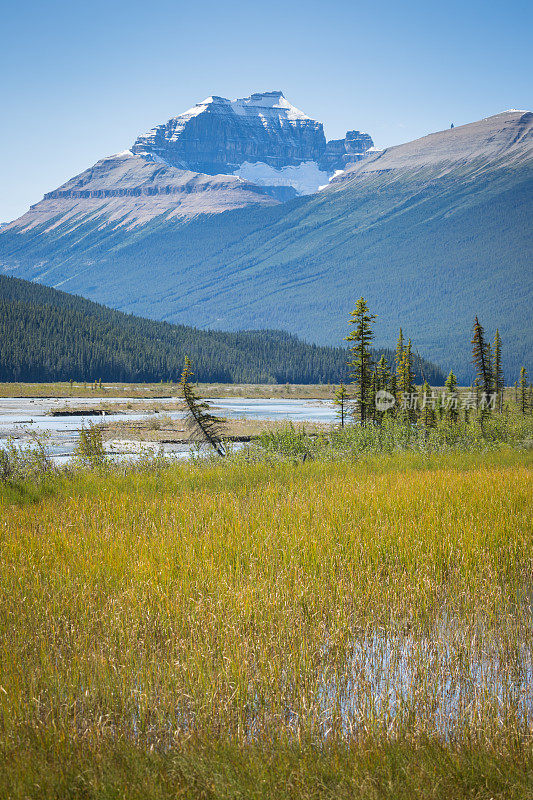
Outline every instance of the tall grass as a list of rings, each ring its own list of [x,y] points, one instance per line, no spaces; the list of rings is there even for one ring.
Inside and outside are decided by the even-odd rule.
[[[36,504],[3,504],[0,525],[2,570],[0,604],[0,795],[18,797],[326,797],[512,797],[526,797],[531,786],[533,703],[533,620],[532,453],[505,451],[464,456],[411,453],[367,458],[359,463],[319,461],[178,466],[157,471],[78,473],[76,492],[63,491]]]

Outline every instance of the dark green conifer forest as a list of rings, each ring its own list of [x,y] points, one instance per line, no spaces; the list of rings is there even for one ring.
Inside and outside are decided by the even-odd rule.
[[[267,330],[234,332],[209,331],[145,319],[113,310],[88,300],[37,284],[0,275],[0,381],[34,381],[97,380],[126,382],[179,380],[186,355],[192,360],[196,379],[203,382],[274,383],[338,383],[348,378],[348,349],[311,345],[284,331]],[[444,376],[440,368],[422,359],[425,378],[433,385],[444,385]],[[382,352],[391,363],[395,355],[387,349],[375,349],[376,361]]]

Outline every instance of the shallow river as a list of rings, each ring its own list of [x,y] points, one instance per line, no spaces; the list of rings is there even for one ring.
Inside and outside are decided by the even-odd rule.
[[[17,445],[31,444],[32,435],[48,434],[47,448],[57,462],[66,461],[72,455],[80,429],[85,425],[102,421],[102,413],[79,416],[55,417],[49,415],[52,410],[73,406],[78,407],[119,403],[130,403],[133,407],[140,403],[155,403],[163,409],[161,413],[177,420],[184,418],[182,411],[164,411],[165,404],[176,402],[176,398],[153,398],[149,400],[133,398],[70,398],[0,398],[0,447],[11,437]],[[321,422],[332,422],[335,418],[334,406],[330,401],[317,400],[242,399],[210,399],[213,412],[220,416],[230,418],[245,418],[259,420],[285,420],[297,423],[306,421]],[[106,443],[106,449],[118,458],[138,455],[141,448],[162,450],[177,457],[188,457],[190,450],[189,445],[177,444],[135,443],[133,435],[127,440]],[[153,412],[133,413],[113,414],[112,420],[130,422],[158,418]]]

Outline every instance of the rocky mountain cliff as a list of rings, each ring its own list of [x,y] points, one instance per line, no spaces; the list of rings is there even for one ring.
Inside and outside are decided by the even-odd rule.
[[[345,139],[326,142],[322,123],[312,119],[288,102],[281,91],[270,91],[231,101],[222,97],[210,97],[186,112],[153,129],[137,139],[131,149],[132,153],[160,159],[176,167],[209,174],[236,173],[242,165],[260,163],[276,171],[312,162],[316,163],[322,171],[330,173],[344,168],[347,163],[360,159],[373,144],[371,137],[358,131],[349,131]]]
[[[334,173],[346,168],[347,164],[360,160],[374,146],[371,137],[358,131],[349,131],[344,139],[326,142],[322,123],[312,119],[288,102],[280,90],[253,94],[248,97],[231,101],[222,97],[211,97],[184,113],[153,129],[136,140],[131,149],[132,153],[180,168],[208,174],[233,174],[258,185],[291,188],[293,196],[312,193],[328,182]]]
[[[230,173],[236,170],[245,162],[262,162],[275,169],[297,165],[305,161],[317,161],[325,150],[326,144],[322,123],[311,119],[288,102],[280,91],[253,94],[249,97],[232,101],[222,97],[210,97],[184,113],[155,128],[137,139],[131,149],[134,154],[153,155],[176,167],[209,174]]]
[[[348,131],[344,139],[336,140],[331,140],[326,143],[326,148],[318,162],[321,169],[330,172],[335,172],[345,170],[348,166],[361,160],[375,151],[372,138],[368,134],[357,131]]]

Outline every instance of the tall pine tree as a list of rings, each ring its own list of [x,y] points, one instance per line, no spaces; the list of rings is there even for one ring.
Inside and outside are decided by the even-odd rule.
[[[496,407],[501,413],[503,406],[504,376],[502,366],[502,344],[498,328],[495,334],[493,350],[493,377],[494,391],[496,394]]]
[[[348,395],[347,389],[342,382],[335,391],[334,399],[333,403],[337,406],[336,413],[340,421],[340,428],[344,427],[347,415]]]
[[[192,434],[202,438],[221,456],[226,456],[226,451],[221,439],[221,428],[223,421],[211,414],[209,404],[201,399],[194,391],[191,380],[193,376],[190,360],[186,356],[181,378],[181,389],[186,409],[188,413],[187,422]]]
[[[355,309],[351,314],[350,323],[353,327],[349,334],[345,337],[346,341],[353,342],[350,350],[352,357],[348,364],[351,369],[350,376],[355,386],[355,392],[358,403],[360,421],[364,425],[372,416],[371,402],[372,360],[370,345],[374,335],[372,327],[377,316],[370,313],[366,302],[363,297],[359,298]]]
[[[384,354],[382,354],[376,365],[374,375],[374,419],[381,422],[384,416],[392,414],[392,409],[385,410],[380,410],[377,408],[376,399],[377,392],[382,391],[387,391],[392,393],[394,397],[396,396],[395,383],[394,386],[394,391],[391,392],[391,382],[392,378],[388,363]]]
[[[482,390],[484,402],[481,402],[481,410],[482,418],[487,412],[487,404],[493,388],[492,366],[491,362],[490,347],[485,338],[485,333],[476,315],[474,323],[472,343],[473,361],[476,368],[476,385]]]
[[[445,407],[447,415],[453,422],[457,422],[458,416],[458,411],[457,407],[458,403],[457,392],[457,378],[451,369],[445,383],[446,396]]]
[[[377,384],[377,389],[388,389],[390,385],[391,376],[388,363],[386,357],[382,354],[376,366]]]
[[[396,398],[399,404],[401,402],[400,377],[401,366],[403,358],[404,352],[404,340],[402,328],[400,328],[399,333],[396,349],[395,363],[396,369],[396,386],[397,394]]]
[[[425,428],[430,428],[435,427],[436,423],[435,401],[433,393],[429,384],[425,380],[419,394],[420,419]]]
[[[398,390],[400,397],[400,407],[403,418],[410,421],[415,420],[417,415],[415,405],[417,398],[414,382],[412,347],[411,339],[409,339],[406,347],[403,348],[398,377]]]

